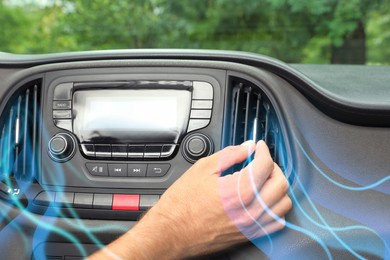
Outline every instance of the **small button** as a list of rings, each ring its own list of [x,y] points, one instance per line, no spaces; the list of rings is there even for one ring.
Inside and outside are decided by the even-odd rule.
[[[163,145],[161,152],[161,158],[166,158],[172,155],[176,147],[176,145]]]
[[[192,100],[192,103],[191,108],[194,109],[212,109],[213,101],[211,100]]]
[[[145,145],[129,145],[128,148],[128,157],[131,158],[143,158],[144,154]]]
[[[72,132],[72,120],[68,119],[55,119],[54,122],[55,125],[59,128],[67,130],[71,132]]]
[[[147,164],[128,164],[127,172],[127,176],[132,177],[142,177],[146,176]]]
[[[99,163],[86,163],[86,166],[90,174],[94,176],[108,176],[108,171],[107,164]]]
[[[147,210],[154,206],[159,200],[159,195],[140,195],[140,210]]]
[[[60,207],[71,207],[73,206],[74,194],[75,193],[67,192],[56,192],[55,195],[55,206]]]
[[[58,110],[65,109],[71,109],[71,101],[69,100],[64,100],[62,101],[53,101],[53,109],[60,109]]]
[[[188,128],[187,132],[188,132],[203,128],[207,126],[209,124],[210,120],[206,119],[190,119],[189,122]]]
[[[213,88],[211,84],[206,82],[193,81],[193,94],[192,99],[213,99]]]
[[[95,156],[97,157],[101,157],[110,158],[111,156],[111,146],[109,145],[104,145],[96,144],[94,145],[95,149]]]
[[[54,154],[60,154],[64,152],[67,146],[67,142],[66,139],[60,136],[56,136],[52,138],[49,143],[49,147],[50,151]]]
[[[55,192],[45,191],[41,192],[34,198],[34,203],[38,205],[45,206],[50,206],[48,205],[52,202],[54,202],[55,196]]]
[[[93,197],[93,208],[96,209],[112,209],[113,195],[111,194],[94,194]]]
[[[73,83],[61,83],[55,87],[54,94],[54,100],[71,100],[72,96],[71,98],[72,93]]]
[[[145,148],[144,158],[159,158],[161,154],[162,146],[163,145],[146,145]]]
[[[86,156],[95,157],[95,149],[93,144],[81,144],[81,147],[83,152]]]
[[[148,164],[147,173],[147,177],[160,177],[166,175],[170,167],[170,165],[168,164]]]
[[[72,117],[72,115],[71,110],[53,110],[53,118],[56,119],[71,119]]]
[[[118,177],[123,177],[127,176],[127,164],[108,164],[109,176]]]
[[[112,209],[115,210],[122,210],[137,211],[139,210],[140,200],[140,195],[136,194],[114,194],[113,197]]]
[[[112,157],[115,158],[120,158],[127,157],[127,145],[112,145],[111,147]]]
[[[190,154],[195,156],[200,155],[205,152],[207,145],[205,141],[203,139],[196,136],[195,136],[188,141],[187,146],[188,151]]]
[[[190,118],[193,119],[193,118],[198,119],[210,119],[211,117],[211,110],[191,110]]]
[[[93,200],[93,194],[87,193],[75,193],[74,200],[73,204],[75,208],[92,208]]]

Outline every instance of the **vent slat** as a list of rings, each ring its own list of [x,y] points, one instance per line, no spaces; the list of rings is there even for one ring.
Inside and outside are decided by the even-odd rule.
[[[244,140],[247,140],[248,138],[248,126],[250,123],[250,118],[249,118],[251,110],[250,103],[251,90],[250,88],[246,90],[246,95],[245,108],[245,112],[244,129]]]
[[[8,124],[6,126],[8,129],[8,131],[5,131],[9,134],[8,135],[6,138],[6,140],[8,140],[6,149],[8,149],[5,152],[5,157],[8,153],[8,157],[6,160],[6,173],[10,176],[12,171],[11,166],[14,160],[14,154],[13,149],[15,140],[14,142],[14,137],[12,132],[12,128],[15,115],[14,108],[11,108]]]
[[[239,83],[238,88],[238,89],[235,96],[236,96],[234,117],[233,138],[233,142],[231,142],[235,145],[239,143],[238,131],[236,130],[239,129],[241,127],[241,123],[239,126],[238,122],[242,122],[241,115],[241,106],[240,108],[241,103],[240,101],[242,98],[242,90],[243,85]]]
[[[27,89],[25,94],[25,98],[23,120],[23,138],[21,141],[22,148],[22,152],[23,156],[22,157],[21,174],[21,178],[25,180],[26,174],[27,154],[30,149],[30,148],[28,144],[29,140],[28,139],[28,121],[29,115],[28,116],[29,105],[29,101],[30,91],[31,90]]]
[[[5,152],[4,148],[5,136],[5,127],[3,127],[1,132],[0,141],[0,178],[1,178],[0,180],[3,180],[7,175],[4,168],[5,164]]]
[[[32,128],[32,132],[33,130],[32,136],[34,137],[32,140],[32,154],[31,158],[32,160],[30,176],[37,178],[36,177],[36,169],[37,151],[36,153],[37,147],[37,139],[38,119],[39,115],[38,113],[39,109],[38,108],[38,86],[34,84],[33,108],[33,112],[32,117],[33,117]]]

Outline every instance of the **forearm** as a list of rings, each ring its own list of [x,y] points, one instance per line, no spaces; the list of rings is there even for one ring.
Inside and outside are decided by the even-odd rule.
[[[102,259],[153,259],[177,259],[182,258],[182,253],[179,249],[177,236],[180,232],[164,217],[158,217],[157,208],[153,208],[143,217],[141,221],[130,230],[105,248],[94,254],[89,259],[93,260]]]

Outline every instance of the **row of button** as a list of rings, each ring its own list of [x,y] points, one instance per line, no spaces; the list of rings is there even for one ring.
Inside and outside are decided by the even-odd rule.
[[[130,145],[100,144],[82,144],[81,146],[83,153],[87,156],[91,157],[112,158],[135,158],[139,159],[146,158],[166,158],[172,155],[176,147],[176,145],[167,144],[163,145]]]
[[[60,192],[52,192],[41,192],[35,197],[34,202],[37,205],[44,206],[69,207],[87,209],[96,209],[115,210],[144,211],[150,208],[159,201],[160,195],[150,195],[128,194],[108,194],[86,193]]]
[[[170,168],[170,164],[135,164],[113,163],[86,163],[86,167],[89,173],[94,176],[111,177],[161,177],[167,174]]]

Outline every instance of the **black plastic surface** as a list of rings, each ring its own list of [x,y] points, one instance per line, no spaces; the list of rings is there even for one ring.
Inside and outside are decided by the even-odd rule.
[[[47,72],[46,85],[62,76],[65,69],[77,76],[82,77],[85,70],[71,71],[76,66],[92,68],[87,70],[88,74],[98,71],[93,66],[103,67],[105,72],[119,66],[145,66],[134,70],[138,73],[146,70],[150,73],[161,75],[168,70],[165,66],[181,65],[176,77],[196,68],[196,74],[209,75],[212,70],[222,87],[215,94],[215,106],[210,124],[207,128],[207,133],[212,136],[218,150],[221,146],[221,140],[217,138],[221,133],[221,111],[224,101],[219,99],[224,95],[225,78],[226,74],[244,78],[255,83],[261,83],[276,109],[288,142],[290,165],[287,169],[296,176],[290,190],[293,200],[293,211],[285,217],[289,224],[284,230],[272,236],[274,250],[271,251],[267,239],[253,241],[259,249],[253,246],[245,246],[228,253],[231,259],[254,259],[268,257],[278,259],[282,258],[325,259],[329,257],[320,243],[326,241],[331,256],[335,259],[356,259],[355,253],[370,259],[384,257],[385,247],[382,238],[388,242],[390,227],[387,220],[390,214],[388,173],[390,162],[387,158],[390,153],[390,129],[383,127],[365,127],[348,124],[335,120],[322,112],[339,111],[326,97],[319,106],[312,98],[308,99],[286,80],[266,71],[234,63],[186,61],[153,61],[122,62],[118,61],[70,64],[55,64],[22,71],[9,82],[18,82],[18,84],[3,83],[2,93],[7,92],[7,97],[28,76],[34,78],[46,71],[55,71]],[[4,259],[21,259],[30,257],[33,247],[32,243],[27,243],[23,250],[9,250],[9,248],[19,248],[25,239],[32,242],[35,236],[34,246],[46,242],[70,243],[67,239],[51,230],[38,237],[44,223],[55,223],[56,227],[75,235],[84,244],[91,244],[90,239],[82,228],[74,224],[77,220],[66,218],[58,218],[22,213],[18,210],[10,208],[8,204],[0,201],[2,212],[11,219],[20,214],[13,222],[11,227],[5,219],[2,225],[1,235],[7,234],[7,239],[0,246],[0,250]],[[189,167],[189,163],[177,166],[178,161],[171,159],[167,161],[178,174],[169,174],[158,182],[148,178],[148,184],[142,184],[142,180],[134,178],[135,184],[123,184],[123,179],[109,183],[108,187],[80,188],[73,186],[66,187],[65,191],[75,193],[75,202],[79,192],[107,196],[109,190],[113,194],[130,190],[136,194],[146,194],[157,196],[164,191],[158,187],[167,187],[180,175],[180,171]],[[103,245],[108,243],[133,226],[135,221],[118,221],[118,216],[122,219],[136,218],[140,212],[121,212],[115,217],[108,208],[110,200],[106,198],[105,209],[96,209],[93,213],[87,208],[78,208],[77,214],[82,218],[81,223],[89,227],[99,227],[110,224],[110,228],[94,232],[99,238]],[[361,106],[362,111],[370,112],[359,119],[360,124],[373,124],[371,114],[376,108],[373,100],[364,105],[365,98],[357,93],[361,86],[356,88],[356,96],[351,98],[355,106]],[[104,182],[104,178],[94,177],[84,168],[82,172],[68,176],[71,183]],[[58,216],[58,211],[30,203],[28,207],[43,214]],[[291,70],[273,63],[279,75],[291,81]],[[71,172],[68,168],[49,168],[43,170],[62,177],[62,171]],[[63,187],[54,183],[43,187],[49,190],[58,188],[63,191]],[[334,77],[333,86],[333,94],[339,91],[337,77]],[[321,69],[321,68],[306,69],[307,75],[315,72],[321,74]],[[368,99],[378,94],[368,94],[375,89],[361,91]],[[46,127],[51,134],[59,131],[53,124]],[[362,227],[336,232],[332,229],[357,226]],[[78,156],[75,164],[85,165],[86,159]],[[390,95],[383,90],[381,100],[390,99]],[[349,250],[342,246],[339,239],[350,245]],[[41,181],[52,181],[47,174]],[[43,221],[34,222],[28,217],[33,217]],[[101,221],[89,219],[98,217],[106,219]],[[45,107],[52,107],[52,103],[48,100]],[[340,101],[343,96],[341,92],[336,95]],[[13,228],[17,224],[23,232]],[[340,111],[341,117],[346,115],[345,111]],[[364,74],[366,70],[361,68],[360,74]],[[352,71],[345,69],[346,76]],[[112,161],[100,160],[105,164]],[[125,74],[130,70],[122,68]],[[144,161],[134,161],[134,163],[144,163]],[[185,63],[189,68],[183,70]],[[59,250],[64,250],[68,247],[64,246]],[[380,82],[385,82],[384,75]],[[378,125],[384,126],[387,121]],[[38,194],[36,190],[30,194]],[[386,73],[380,68],[381,74]],[[46,117],[51,117],[49,112]]]

